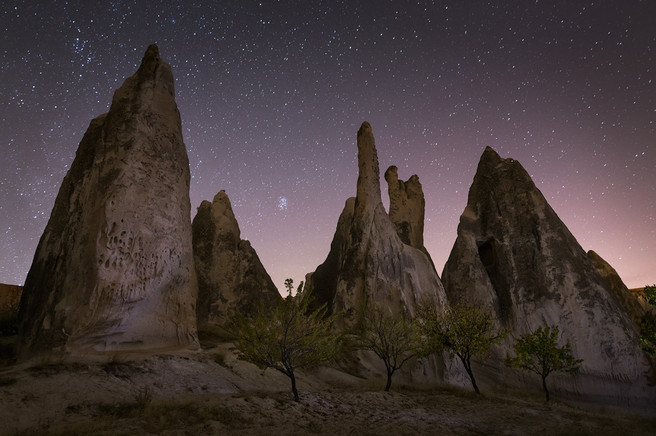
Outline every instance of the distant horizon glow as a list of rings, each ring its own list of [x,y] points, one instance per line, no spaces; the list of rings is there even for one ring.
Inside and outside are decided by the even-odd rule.
[[[192,178],[190,189],[192,218],[201,202],[225,189],[245,240],[249,240],[282,294],[286,277],[298,282],[325,260],[345,200],[355,195],[357,176],[356,132],[364,120],[372,124],[382,173],[395,164],[402,181],[417,173],[426,197],[424,242],[440,273],[449,255],[478,161],[487,145],[504,157],[519,161],[584,250],[593,250],[613,266],[630,289],[656,283],[656,148],[656,30],[653,25],[656,2],[612,0],[600,6],[594,2],[536,2],[517,8],[496,1],[385,1],[296,3],[292,2],[186,2],[184,6],[162,1],[144,2],[122,0],[90,8],[81,2],[46,5],[17,2],[3,11],[3,34],[0,138],[3,155],[0,180],[0,283],[23,284],[63,179],[72,162],[78,145],[92,118],[108,111],[114,91],[135,72],[149,43],[158,44],[162,59],[172,66]],[[382,202],[389,206],[385,181],[381,178]]]

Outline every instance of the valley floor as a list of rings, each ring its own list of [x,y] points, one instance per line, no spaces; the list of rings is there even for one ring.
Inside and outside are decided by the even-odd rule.
[[[361,379],[327,367],[298,376],[301,403],[293,402],[287,378],[269,369],[264,373],[252,365],[237,360],[227,346],[204,352],[150,356],[117,355],[108,360],[67,361],[51,359],[0,368],[0,435],[78,434],[115,435],[153,434],[162,435],[306,435],[405,435],[496,434],[519,435],[551,434],[584,435],[654,434],[656,418],[574,406],[558,400],[546,403],[540,392],[531,393],[475,394],[463,388],[447,387],[426,388],[402,383],[393,384],[391,392],[383,392],[384,379]]]

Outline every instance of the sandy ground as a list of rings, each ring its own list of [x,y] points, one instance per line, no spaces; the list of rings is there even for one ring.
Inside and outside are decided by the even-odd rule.
[[[653,435],[656,428],[656,418],[589,407],[571,405],[557,399],[546,404],[540,391],[529,393],[475,394],[464,387],[418,386],[395,380],[391,392],[383,392],[384,377],[360,378],[329,367],[299,373],[298,380],[301,402],[294,403],[290,390],[289,379],[273,370],[263,372],[254,366],[236,359],[228,344],[204,351],[162,354],[154,356],[117,355],[81,360],[46,359],[0,368],[0,435],[35,435],[75,434],[120,435],[150,434],[165,435],[306,435],[418,435],[483,434],[532,435],[536,434]]]

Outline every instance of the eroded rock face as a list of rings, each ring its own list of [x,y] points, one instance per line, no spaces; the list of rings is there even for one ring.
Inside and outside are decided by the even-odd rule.
[[[248,312],[258,304],[273,304],[282,298],[249,242],[240,238],[240,230],[227,195],[222,189],[211,202],[203,200],[193,221],[193,247],[199,286],[197,312],[198,326],[199,330],[210,330],[225,323],[229,311]]]
[[[584,251],[550,206],[519,163],[511,159],[503,159],[488,146],[481,158],[469,195],[467,206],[460,219],[457,239],[443,272],[442,278],[451,304],[462,299],[494,308],[499,323],[509,328],[511,333],[506,342],[496,350],[496,368],[487,368],[488,376],[496,383],[518,381],[503,365],[503,358],[512,351],[513,339],[532,331],[545,323],[558,326],[564,341],[569,338],[575,357],[585,359],[578,376],[550,376],[552,386],[561,393],[603,397],[620,398],[625,401],[653,396],[645,386],[646,361],[638,346],[637,335],[626,313],[609,290]],[[535,380],[528,376],[520,383],[535,384]]]
[[[392,166],[387,169],[384,176],[388,184],[388,192],[390,201],[389,216],[396,229],[399,236],[403,243],[425,251],[423,237],[424,225],[425,203],[422,186],[417,175],[413,175],[405,182],[398,179],[398,170],[396,166]]]
[[[357,135],[359,173],[356,198],[348,198],[339,220],[328,258],[314,273],[308,274],[306,282],[313,285],[318,301],[327,304],[335,312],[344,311],[347,325],[356,323],[359,309],[366,303],[374,303],[386,309],[391,315],[403,311],[412,316],[418,302],[426,298],[441,306],[445,304],[446,298],[441,282],[428,257],[419,249],[402,242],[381,201],[378,161],[374,138],[370,124],[364,121]]]
[[[609,264],[595,252],[591,250],[586,254],[606,284],[608,288],[617,299],[626,313],[628,314],[634,325],[637,331],[639,331],[640,318],[649,310],[649,304],[643,299],[639,298],[630,291],[614,268]]]
[[[152,45],[147,50],[138,70],[115,92],[109,112],[93,119],[78,148],[75,159],[61,186],[49,221],[40,241],[26,281],[20,307],[20,352],[22,356],[55,350],[71,352],[82,351],[148,350],[197,344],[195,313],[196,309],[197,285],[193,261],[190,214],[188,157],[181,133],[181,120],[174,98],[174,79],[169,65],[160,59],[157,47]]]

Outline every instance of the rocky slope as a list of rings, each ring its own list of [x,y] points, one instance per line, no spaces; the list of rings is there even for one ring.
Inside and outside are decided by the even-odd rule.
[[[195,308],[197,292],[191,242],[188,157],[182,137],[180,116],[174,98],[174,80],[170,67],[160,57],[155,45],[148,47],[138,70],[115,92],[109,112],[93,119],[78,148],[75,159],[61,186],[49,221],[40,241],[26,281],[20,307],[20,337],[19,352],[24,356],[40,352],[78,352],[176,347],[196,344]]]
[[[649,310],[649,306],[644,298],[640,298],[630,291],[614,268],[609,264],[595,252],[591,250],[587,252],[588,257],[597,271],[604,281],[608,288],[612,293],[620,304],[624,311],[632,321],[636,329],[639,329],[640,318]]]

